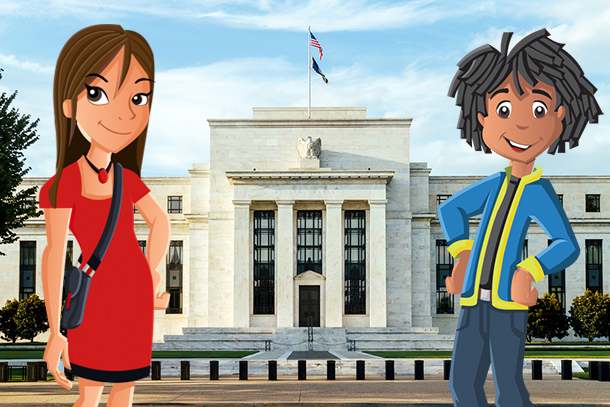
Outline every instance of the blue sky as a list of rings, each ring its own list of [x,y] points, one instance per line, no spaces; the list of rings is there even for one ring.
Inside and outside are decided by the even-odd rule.
[[[78,30],[93,24],[114,23],[144,35],[155,53],[156,73],[155,96],[142,172],[142,176],[187,176],[192,162],[209,162],[209,130],[207,119],[252,118],[252,107],[307,107],[307,26],[313,31],[325,51],[319,66],[330,81],[327,86],[316,74],[312,75],[312,107],[367,107],[368,118],[412,118],[410,160],[428,163],[433,175],[485,175],[502,169],[508,162],[502,157],[476,152],[460,138],[456,125],[459,109],[446,94],[458,61],[472,49],[488,43],[499,49],[502,32],[514,30],[512,45],[531,32],[544,27],[576,58],[590,81],[599,89],[595,95],[603,111],[610,112],[610,36],[606,28],[610,17],[610,4],[606,1],[391,1],[334,0],[288,1],[262,0],[154,0],[140,1],[118,0],[91,1],[81,0],[27,1],[0,0],[0,68],[4,69],[0,92],[20,91],[13,105],[34,118],[40,118],[38,141],[26,151],[27,163],[32,169],[28,176],[52,176],[55,163],[55,135],[52,106],[52,86],[55,61],[66,40]],[[607,113],[598,124],[588,125],[578,147],[563,154],[541,156],[537,161],[547,175],[572,174],[609,174],[610,128]]]

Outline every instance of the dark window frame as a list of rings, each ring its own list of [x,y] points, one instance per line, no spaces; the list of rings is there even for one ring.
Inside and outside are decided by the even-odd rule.
[[[345,263],[344,272],[344,313],[347,315],[366,315],[366,210],[344,210],[344,259]]]
[[[27,298],[36,292],[36,241],[20,241],[19,268],[19,300]],[[31,278],[31,283],[25,284],[26,278]]]
[[[601,212],[601,196],[598,194],[586,194],[585,197],[585,211],[588,213],[597,213]]]
[[[166,314],[183,314],[183,257],[184,253],[183,248],[183,241],[171,241],[166,258],[166,290],[170,295],[170,299],[166,310]],[[177,272],[178,282],[178,287],[170,286],[173,272]]]
[[[436,195],[437,207],[442,203],[451,197],[453,195],[443,194],[438,194]]]
[[[253,214],[253,315],[275,315],[275,210],[256,210]]]
[[[586,271],[585,280],[586,288],[603,294],[603,241],[600,239],[586,239],[585,244],[586,252],[585,250],[586,259],[585,257]],[[590,284],[593,279],[598,279],[598,284],[596,285]]]
[[[548,293],[551,294],[555,294],[555,295],[561,306],[564,313],[566,312],[566,297],[565,274],[565,269],[559,271],[548,276]],[[548,243],[549,247],[552,242],[549,238]]]
[[[171,214],[177,214],[182,213],[183,208],[182,197],[183,196],[168,196],[167,205],[167,212]]]
[[[297,213],[297,275],[309,270],[322,274],[322,253],[322,210],[299,210]]]
[[[437,239],[436,242],[436,314],[454,314],[454,295],[447,292],[445,280],[452,272],[454,264],[454,260],[448,250],[448,245],[445,239]]]
[[[138,243],[145,257],[146,257],[147,244],[147,240],[138,240]]]

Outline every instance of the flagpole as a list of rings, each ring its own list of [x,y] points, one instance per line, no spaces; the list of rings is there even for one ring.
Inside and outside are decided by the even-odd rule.
[[[311,65],[311,36],[310,27],[309,25],[308,32],[308,102],[309,100],[308,109],[308,119],[311,118]]]

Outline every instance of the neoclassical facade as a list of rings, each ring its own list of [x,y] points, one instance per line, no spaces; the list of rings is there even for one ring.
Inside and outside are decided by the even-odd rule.
[[[181,335],[184,328],[236,328],[255,331],[302,327],[343,328],[367,332],[396,332],[409,329],[452,335],[459,315],[459,301],[445,292],[444,279],[451,272],[452,264],[436,213],[437,204],[482,177],[464,176],[431,176],[427,164],[410,161],[409,138],[411,119],[367,119],[365,108],[314,108],[310,120],[303,108],[254,108],[252,119],[210,120],[210,164],[193,164],[188,177],[144,178],[154,197],[168,210],[172,226],[172,240],[166,262],[159,270],[164,277],[163,286],[172,295],[168,311],[156,311],[155,341],[162,341],[164,335]],[[591,287],[608,293],[610,276],[604,262],[610,261],[610,215],[610,176],[550,176],[551,180],[564,205],[580,244],[581,254],[576,263],[563,272],[537,283],[538,292],[554,291],[568,308],[573,298]],[[46,241],[44,220],[42,216],[18,231],[20,241],[0,248],[7,256],[0,258],[0,302],[36,293],[42,297],[40,262]],[[532,222],[523,255],[539,253],[549,242],[543,230]],[[145,251],[148,227],[139,214],[135,215],[135,231]],[[69,235],[67,263],[77,258],[80,249]],[[45,178],[26,178],[22,187],[44,184]],[[470,223],[473,236],[479,221],[475,217]]]

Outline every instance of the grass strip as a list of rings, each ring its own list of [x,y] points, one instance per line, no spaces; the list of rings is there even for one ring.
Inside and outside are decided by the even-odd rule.
[[[567,359],[607,358],[610,358],[610,349],[593,349],[587,348],[583,349],[579,348],[565,348],[560,350],[556,348],[542,348],[544,349],[525,350],[525,358],[544,358]],[[452,351],[367,351],[365,353],[386,358],[452,358]]]
[[[152,359],[160,359],[164,358],[181,359],[208,358],[241,358],[257,352],[254,351],[152,351]],[[21,359],[42,359],[44,354],[44,349],[36,350],[17,350],[13,349],[9,350],[0,350],[0,360]]]

